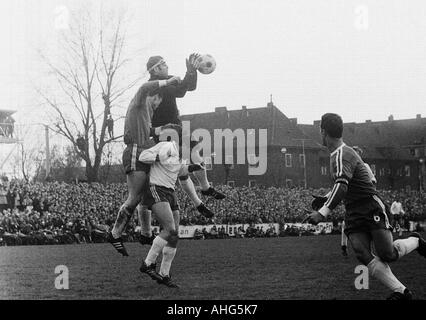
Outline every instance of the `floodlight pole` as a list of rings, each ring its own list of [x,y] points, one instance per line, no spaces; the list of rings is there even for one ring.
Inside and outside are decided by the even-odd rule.
[[[305,142],[306,140],[310,140],[312,139],[294,139],[292,140],[301,141],[302,143],[303,160],[304,178],[304,188],[307,189],[307,179],[306,162],[305,144]]]

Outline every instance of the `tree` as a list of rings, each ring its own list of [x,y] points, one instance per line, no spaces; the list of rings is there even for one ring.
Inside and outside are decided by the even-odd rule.
[[[124,81],[124,85],[120,86],[119,76],[130,60],[124,58],[124,53],[126,34],[124,26],[124,16],[120,14],[109,14],[101,13],[95,24],[91,11],[87,9],[71,15],[70,29],[61,32],[61,45],[60,62],[54,64],[44,53],[40,54],[55,81],[58,90],[51,90],[48,95],[45,91],[37,90],[43,99],[53,109],[55,116],[51,124],[51,129],[60,134],[72,143],[77,154],[85,163],[86,178],[89,182],[98,181],[98,174],[106,146],[123,136],[111,137],[107,136],[107,120],[114,106],[118,106],[120,100],[127,91],[135,86],[142,77],[137,77],[132,81]],[[53,96],[53,92],[60,92],[60,96]],[[115,120],[122,119],[117,116]]]

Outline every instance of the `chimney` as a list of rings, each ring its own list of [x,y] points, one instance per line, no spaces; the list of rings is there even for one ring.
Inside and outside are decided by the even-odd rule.
[[[417,114],[416,117],[417,120],[421,120],[421,114]]]
[[[369,120],[364,121],[367,123],[371,123],[372,122],[369,118]]]
[[[225,106],[223,107],[217,107],[215,108],[215,112],[227,112],[227,107]]]
[[[313,125],[317,127],[320,127],[321,121],[322,120],[314,120]]]
[[[242,108],[242,115],[245,117],[249,117],[249,111],[247,110],[247,106],[243,105]]]
[[[388,118],[389,123],[390,122],[394,120],[393,114],[392,116],[391,114]]]
[[[297,118],[291,118],[289,119],[291,123],[296,124],[297,124]]]

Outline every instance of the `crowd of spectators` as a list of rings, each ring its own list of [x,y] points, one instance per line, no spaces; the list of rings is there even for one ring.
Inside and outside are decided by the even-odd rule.
[[[0,238],[4,239],[11,236],[11,243],[28,244],[90,242],[105,241],[105,235],[112,226],[119,208],[126,198],[127,188],[123,183],[108,184],[88,183],[69,184],[57,182],[41,183],[29,183],[21,181],[3,181],[0,185]],[[283,188],[239,187],[217,186],[219,190],[227,195],[226,199],[217,201],[202,197],[215,214],[214,220],[208,220],[199,214],[185,194],[178,187],[177,192],[181,208],[181,225],[232,224],[245,224],[278,223],[281,227],[286,223],[301,222],[306,215],[305,209],[309,209],[313,194],[324,195],[328,190],[317,189]],[[406,213],[406,219],[415,220],[426,220],[426,198],[413,193],[409,194],[401,191],[381,191],[382,198],[389,204],[396,199],[401,202]],[[126,228],[125,235],[128,241],[137,240],[138,235],[135,230],[138,223],[136,213]],[[339,206],[330,218],[336,226],[343,216],[343,206]],[[225,236],[217,229],[217,237]],[[201,231],[198,232],[206,238],[206,234]]]

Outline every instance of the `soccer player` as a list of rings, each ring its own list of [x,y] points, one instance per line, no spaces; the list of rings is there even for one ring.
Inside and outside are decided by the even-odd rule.
[[[345,205],[345,232],[348,237],[357,258],[360,262],[367,266],[371,275],[377,279],[393,292],[388,299],[393,300],[412,300],[412,294],[393,274],[388,264],[397,260],[415,250],[421,255],[426,257],[426,241],[417,233],[413,233],[406,239],[393,240],[389,218],[389,209],[380,198],[361,158],[355,151],[342,141],[343,121],[339,115],[331,113],[322,115],[321,124],[321,132],[323,143],[331,153],[330,158],[334,183],[331,193],[324,205],[318,211],[314,211],[307,217],[306,221],[315,224],[325,220],[328,214],[343,200]]]
[[[178,285],[173,282],[170,275],[170,267],[175,256],[178,239],[179,223],[179,206],[175,192],[175,187],[178,177],[199,170],[203,170],[202,166],[197,164],[185,165],[181,160],[181,151],[174,140],[161,142],[149,149],[142,152],[138,159],[145,164],[151,165],[149,189],[145,198],[142,204],[152,211],[162,228],[160,233],[154,240],[146,258],[141,264],[140,271],[147,274],[154,280],[169,287],[178,288]],[[159,274],[156,270],[156,263],[157,257],[162,252],[162,259]]]
[[[123,244],[121,236],[136,207],[140,201],[150,168],[150,166],[139,162],[137,160],[142,150],[152,147],[155,143],[150,137],[151,119],[153,111],[157,108],[161,100],[159,89],[165,87],[178,83],[181,79],[178,77],[173,77],[165,80],[155,80],[144,83],[140,88],[130,103],[126,115],[124,131],[124,143],[127,145],[123,153],[122,159],[127,179],[127,184],[129,193],[126,200],[119,210],[114,226],[108,237],[108,241],[113,245],[116,250],[124,256],[129,256]],[[171,125],[172,128],[176,126]]]
[[[394,224],[394,229],[399,232],[399,236],[402,236],[403,233],[402,228],[402,217],[405,213],[405,211],[403,210],[401,202],[397,201],[397,199],[395,199],[391,205],[391,206],[390,210],[393,216]]]
[[[349,256],[348,255],[347,251],[348,239],[344,231],[345,229],[345,223],[343,220],[342,222],[341,229],[342,227],[341,234],[341,245],[342,255],[345,257]]]
[[[198,54],[191,54],[189,58],[186,62],[187,71],[185,77],[180,83],[170,86],[161,88],[162,101],[154,112],[152,119],[153,135],[158,142],[159,131],[158,128],[170,123],[180,125],[179,113],[176,102],[176,98],[181,98],[185,96],[187,91],[195,91],[197,83]],[[180,176],[179,181],[183,189],[188,195],[200,213],[209,219],[214,215],[205,205],[198,196],[193,183],[189,176]],[[151,56],[147,63],[147,70],[150,72],[150,81],[170,79],[171,77],[168,72],[168,66],[165,60],[160,56]],[[219,200],[225,198],[225,195],[215,190],[209,183],[205,169],[193,173],[201,185],[201,193]],[[143,225],[149,224],[151,220],[149,212],[139,204],[138,208],[139,218]],[[151,237],[150,228],[142,227],[141,240],[141,244],[148,244],[152,242]],[[197,154],[195,159],[190,159],[197,163],[202,163],[203,159]],[[191,147],[195,147],[194,142]]]

